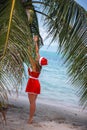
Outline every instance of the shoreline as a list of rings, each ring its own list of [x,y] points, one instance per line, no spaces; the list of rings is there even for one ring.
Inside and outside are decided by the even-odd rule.
[[[59,101],[56,99],[57,100],[53,99],[48,98],[47,100],[47,97],[43,97],[40,95],[38,95],[37,102],[38,103],[42,104],[49,105],[62,108],[63,107],[67,109],[69,108],[69,110],[73,110],[72,109],[76,111],[85,112],[87,112],[87,110],[84,109],[83,111],[83,108],[78,104],[73,104],[69,102],[70,103],[66,103],[62,101]],[[14,101],[15,100],[18,98],[18,100],[22,99],[26,101],[24,102],[28,101],[27,93],[19,93],[17,97],[17,94],[14,93],[13,95],[15,96],[11,96],[9,99],[11,100],[11,97]]]
[[[87,130],[87,112],[85,111],[78,110],[65,107],[59,105],[59,106],[52,105],[50,104],[38,102],[40,101],[38,99],[37,104],[36,112],[34,118],[34,123],[30,125],[31,124],[27,124],[27,121],[29,113],[29,105],[28,98],[24,98],[24,97],[20,95],[18,98],[10,97],[9,98],[9,103],[13,105],[10,107],[9,108],[6,115],[7,119],[7,125],[3,127],[3,126],[0,121],[0,130],[33,130],[66,130]]]

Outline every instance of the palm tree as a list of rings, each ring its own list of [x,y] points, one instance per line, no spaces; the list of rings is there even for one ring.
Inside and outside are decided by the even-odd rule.
[[[52,37],[52,41],[54,41],[58,42],[59,46],[59,50],[62,54],[65,60],[68,70],[68,74],[70,75],[72,83],[76,86],[78,87],[79,91],[81,104],[85,107],[87,106],[87,13],[85,9],[83,8],[73,0],[66,0],[66,2],[63,0],[40,0],[36,1],[30,0],[1,0],[0,3],[0,97],[1,101],[5,101],[6,98],[7,100],[7,95],[8,91],[10,94],[10,88],[18,90],[18,87],[21,82],[24,69],[23,66],[23,62],[24,62],[28,65],[29,65],[29,61],[28,59],[29,55],[35,55],[34,50],[33,35],[38,35],[40,39],[39,45],[40,47],[43,43],[42,38],[41,38],[38,24],[38,20],[37,13],[41,14],[49,36]],[[28,52],[28,46],[31,48],[33,53]]]

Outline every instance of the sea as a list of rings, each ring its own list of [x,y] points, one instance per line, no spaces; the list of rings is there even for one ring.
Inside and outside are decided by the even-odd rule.
[[[41,86],[41,93],[38,97],[40,101],[40,102],[44,102],[57,105],[62,105],[67,107],[78,108],[80,107],[79,102],[80,98],[77,93],[77,87],[73,86],[70,80],[70,78],[67,72],[67,68],[65,64],[64,63],[64,59],[63,59],[61,54],[56,52],[47,51],[43,50],[42,51],[41,49],[40,54],[42,57],[46,57],[48,60],[48,64],[47,66],[43,66],[42,69],[39,79]],[[22,84],[22,89],[21,93],[25,96],[27,96],[26,92],[25,94],[25,89],[27,82],[28,78],[29,78],[27,69],[28,69],[27,65],[25,63],[24,66],[24,70],[25,70],[24,74],[25,76],[23,77]]]

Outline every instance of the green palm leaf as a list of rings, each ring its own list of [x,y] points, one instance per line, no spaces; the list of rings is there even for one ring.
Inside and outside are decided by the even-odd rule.
[[[59,44],[60,50],[62,53],[65,59],[65,62],[68,68],[68,72],[71,78],[72,83],[74,83],[74,85],[78,86],[79,92],[81,99],[81,103],[84,107],[85,106],[87,105],[87,12],[79,5],[73,0],[66,0],[66,2],[63,0],[52,0],[54,1],[48,0],[49,1],[44,0],[43,2],[46,3],[43,5],[50,5],[48,6],[44,6],[45,8],[45,13],[51,17],[53,18],[54,22],[51,22],[53,21],[46,18],[46,27],[48,28],[49,36],[52,36],[53,39],[51,40],[58,40],[59,37]]]
[[[0,101],[5,101],[5,99],[3,98],[8,97],[3,95],[11,94],[11,90],[16,90],[17,92],[22,80],[22,76],[24,71],[23,65],[24,61],[28,66],[29,64],[29,58],[28,58],[31,54],[28,50],[28,46],[30,46],[33,52],[33,54],[35,53],[33,39],[33,33],[34,35],[37,31],[37,30],[34,30],[32,34],[30,26],[26,12],[26,9],[25,9],[21,0],[6,0],[8,1],[2,0],[0,3],[0,97],[1,95]],[[41,39],[41,37],[38,30],[38,34],[39,35]],[[42,44],[41,42],[40,45]],[[33,21],[32,22],[33,24]]]

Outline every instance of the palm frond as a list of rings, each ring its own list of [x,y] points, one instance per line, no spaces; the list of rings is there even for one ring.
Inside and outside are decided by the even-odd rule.
[[[29,45],[32,49],[34,45],[32,38],[32,34],[30,30],[30,27],[26,13],[26,11],[22,4],[21,0],[12,0],[6,1],[2,0],[2,1],[0,4],[0,41],[0,96],[3,98],[0,98],[1,99],[3,99],[5,94],[6,96],[8,92],[10,95],[10,93],[12,89],[13,88],[17,90],[18,90],[19,87],[21,83],[22,79],[22,75],[24,70],[23,68],[23,64],[24,62],[28,65],[29,65],[29,61],[28,57],[29,57],[28,47]],[[14,1],[14,5],[12,2]],[[34,51],[33,54],[35,51],[34,49]]]
[[[60,50],[62,53],[65,59],[65,62],[68,68],[68,72],[71,77],[71,81],[76,84],[77,87],[78,85],[79,92],[81,99],[81,103],[84,107],[85,103],[87,104],[87,66],[87,13],[84,8],[83,8],[73,0],[66,0],[66,2],[63,0],[52,0],[54,1],[48,0],[49,1],[44,0],[43,2],[45,3],[44,6],[44,10],[46,14],[53,18],[54,22],[50,19],[46,18],[45,21],[46,21],[45,23],[48,30],[49,36],[53,37],[52,38],[52,40],[58,40],[59,38],[59,44]],[[50,6],[45,6],[46,4]]]

